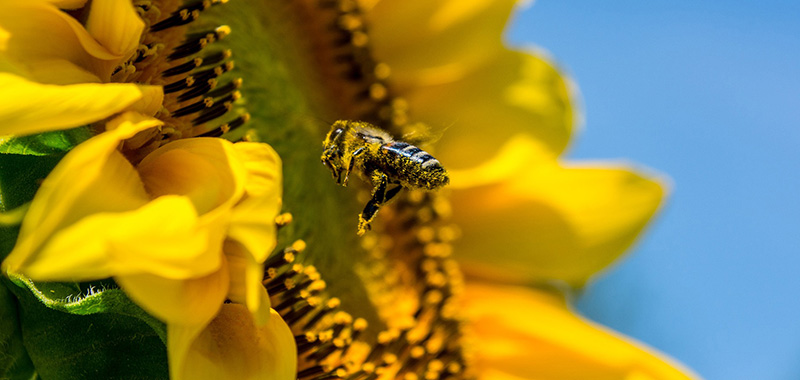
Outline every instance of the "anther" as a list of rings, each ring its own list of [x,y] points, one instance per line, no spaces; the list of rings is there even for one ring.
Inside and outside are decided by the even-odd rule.
[[[296,240],[292,245],[291,247],[298,253],[304,251],[306,247],[306,243],[302,240]]]
[[[187,36],[184,43],[174,48],[167,58],[169,60],[174,60],[190,56],[199,52],[210,44],[220,40],[230,34],[230,27],[223,25],[213,30],[194,34]]]
[[[217,118],[222,116],[233,108],[232,102],[226,102],[222,103],[218,103],[211,108],[205,111],[199,116],[191,121],[193,125],[198,125]]]
[[[312,297],[300,302],[300,304],[305,304],[297,309],[291,311],[282,317],[287,324],[293,324],[307,315],[311,311],[313,310],[319,305],[320,301],[318,297]]]
[[[373,83],[369,88],[369,97],[373,100],[381,100],[385,98],[388,94],[387,87],[380,83]]]
[[[225,123],[216,128],[210,130],[197,136],[204,137],[217,137],[221,136],[229,131],[237,128],[249,121],[250,117],[249,113],[245,113],[240,116],[227,123]]]
[[[303,265],[298,263],[299,264],[294,264],[285,272],[279,275],[273,280],[271,281],[278,282],[282,282],[296,275],[297,274],[302,272],[304,267]]]
[[[293,290],[296,285],[292,279],[288,279],[283,282],[279,283],[268,288],[267,289],[268,294],[273,295],[284,292]]]
[[[372,362],[376,360],[383,352],[387,346],[393,342],[394,336],[388,331],[381,331],[378,335],[376,345],[373,346],[371,351],[365,360],[365,362]]]
[[[217,79],[213,78],[199,85],[194,86],[177,97],[179,102],[183,102],[203,95],[208,93],[212,89],[216,87],[217,83]]]
[[[216,98],[225,95],[234,91],[240,88],[243,82],[242,78],[237,78],[223,85],[208,92],[207,95],[208,96]]]
[[[150,27],[150,32],[156,32],[167,29],[171,27],[174,27],[188,24],[198,18],[200,14],[200,10],[195,9],[195,10],[190,11],[185,8],[173,13],[170,17],[158,22]]]
[[[317,335],[311,332],[307,332],[307,333],[295,336],[295,341],[297,345],[301,345],[311,343],[317,341]]]
[[[217,64],[231,57],[232,55],[232,49],[226,49],[219,52],[213,53],[206,56],[202,58],[202,63],[205,67],[205,65],[210,65]]]
[[[184,63],[163,71],[161,74],[162,77],[168,77],[180,74],[186,73],[200,66],[204,63],[202,58],[195,58],[191,60]]]
[[[308,279],[298,284],[294,289],[286,290],[286,296],[294,296],[302,290],[306,290],[311,292],[315,292],[320,291],[325,289],[326,285],[325,281],[319,280],[314,280]]]
[[[205,81],[209,79],[218,77],[234,68],[234,61],[227,61],[219,65],[208,69],[193,73],[192,75],[199,81]]]
[[[385,63],[381,62],[376,64],[374,69],[373,71],[376,78],[380,80],[384,80],[388,78],[390,76],[391,70],[389,65]]]
[[[207,97],[201,100],[194,103],[181,108],[171,113],[171,117],[180,117],[195,113],[208,108],[212,107],[215,103],[213,98]]]
[[[313,316],[306,322],[302,328],[306,330],[313,328],[319,321],[327,315],[340,306],[340,300],[334,297],[329,299],[326,303],[324,307]]]
[[[355,341],[356,340],[357,340],[360,335],[368,326],[368,322],[363,318],[358,318],[354,321],[353,326],[353,331],[351,335],[351,339]]]
[[[351,40],[351,44],[356,47],[362,48],[366,46],[368,44],[369,40],[368,36],[365,32],[357,31],[352,33]]]
[[[297,378],[300,379],[306,377],[314,376],[327,372],[325,368],[321,365],[315,365],[317,366],[310,367],[298,372],[297,374]]]
[[[282,227],[287,225],[291,223],[293,219],[292,214],[287,212],[279,215],[275,218],[275,223],[278,227]]]
[[[268,268],[272,267],[276,268],[284,265],[293,263],[295,259],[295,254],[296,250],[290,248],[286,248],[282,253],[272,256],[264,262],[264,266]]]
[[[328,373],[319,376],[314,378],[313,380],[325,380],[340,379],[344,378],[347,374],[345,370],[343,368],[339,368],[333,370]]]
[[[308,360],[319,362],[322,361],[330,355],[344,347],[345,343],[343,339],[339,338],[335,338],[330,342],[321,347],[315,352],[309,355],[307,359]]]
[[[188,76],[185,78],[180,80],[163,86],[163,92],[166,94],[182,90],[194,85],[195,80],[192,76]]]
[[[343,311],[339,311],[333,316],[334,321],[334,325],[333,329],[335,335],[339,335],[343,331],[346,326],[351,324],[353,319],[349,313]]]

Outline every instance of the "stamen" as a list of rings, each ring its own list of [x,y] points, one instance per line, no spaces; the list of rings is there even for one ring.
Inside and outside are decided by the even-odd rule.
[[[192,125],[198,125],[217,118],[222,116],[233,108],[232,101],[228,101],[216,104],[211,108],[202,112],[196,119],[192,120]]]
[[[208,80],[200,85],[194,87],[194,79],[193,81],[193,85],[191,89],[178,96],[177,99],[180,103],[203,95],[207,95],[208,91],[216,87],[218,83],[216,77]]]
[[[212,107],[215,103],[213,98],[207,97],[203,99],[190,105],[183,107],[171,113],[171,117],[180,117],[194,113]]]
[[[292,222],[293,218],[291,213],[284,213],[279,215],[278,215],[275,220],[276,225],[280,227],[286,226]]]
[[[211,31],[206,32],[187,37],[184,43],[175,48],[171,54],[166,58],[169,60],[174,60],[190,56],[200,51],[209,45],[218,41],[224,38],[231,33],[231,29],[226,24]]]
[[[295,282],[291,279],[284,280],[285,281],[272,286],[272,287],[267,288],[268,294],[278,294],[284,292],[289,291],[295,288],[296,286]]]
[[[231,81],[220,87],[208,92],[206,96],[215,97],[219,97],[225,95],[234,91],[241,88],[243,82],[242,78],[238,78]]]
[[[311,367],[297,373],[297,378],[300,379],[307,377],[314,376],[322,373],[327,372],[323,366],[319,365],[316,365],[318,366]]]
[[[181,74],[186,73],[200,66],[204,63],[202,58],[195,58],[183,64],[173,67],[162,72],[161,75],[163,77],[168,77]]]

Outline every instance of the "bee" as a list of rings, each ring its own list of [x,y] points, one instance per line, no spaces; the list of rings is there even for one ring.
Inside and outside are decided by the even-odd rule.
[[[337,183],[346,187],[351,173],[355,171],[372,184],[371,198],[359,215],[357,235],[361,236],[368,230],[379,209],[399,193],[402,188],[429,190],[436,190],[448,184],[450,180],[445,169],[432,155],[409,143],[394,140],[389,134],[375,126],[361,121],[340,121],[333,124],[323,143],[322,163],[328,167]]]

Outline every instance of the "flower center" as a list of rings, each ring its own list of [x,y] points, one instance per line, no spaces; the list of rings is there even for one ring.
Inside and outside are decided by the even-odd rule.
[[[376,289],[373,294],[385,315],[391,315],[385,329],[379,332],[371,345],[361,339],[368,325],[364,318],[355,318],[341,309],[341,300],[331,295],[315,266],[296,263],[297,257],[306,247],[306,243],[299,239],[268,260],[264,284],[271,296],[274,309],[279,312],[295,333],[299,361],[298,379],[405,379],[457,379],[465,377],[465,358],[462,349],[460,324],[455,311],[454,296],[459,290],[461,278],[457,264],[448,258],[449,250],[446,245],[429,245],[417,262],[418,280],[416,288],[409,289],[416,295],[396,296],[409,288],[398,278],[401,273],[386,265],[388,257],[373,261],[372,276],[395,279],[380,283],[386,289]],[[403,313],[404,307],[391,307],[391,303],[399,302],[412,312]],[[374,254],[381,249],[373,249]]]
[[[174,139],[196,136],[219,136],[247,121],[250,114],[234,111],[234,101],[245,94],[258,137],[273,146],[284,160],[285,180],[284,207],[297,217],[284,214],[275,222],[285,226],[278,232],[282,241],[296,241],[266,261],[264,285],[272,298],[272,304],[294,331],[299,355],[298,378],[302,380],[339,378],[372,379],[465,378],[466,361],[461,342],[461,327],[455,303],[461,288],[461,272],[450,256],[450,242],[458,236],[457,230],[447,222],[450,207],[444,194],[413,191],[400,195],[391,207],[383,208],[373,231],[357,241],[354,226],[360,206],[350,190],[337,188],[319,162],[320,144],[331,124],[311,120],[357,119],[378,125],[397,137],[416,127],[408,123],[406,102],[393,94],[389,81],[391,69],[372,57],[367,21],[354,0],[233,2],[223,7],[212,7],[224,1],[191,2],[182,6],[166,1],[135,1],[149,27],[137,55],[115,74],[114,80],[164,85],[164,108],[159,116],[166,127],[147,144],[157,147]],[[219,46],[236,47],[238,70],[247,74],[248,86],[241,88],[241,78],[223,79],[232,68],[231,51]],[[209,25],[209,19],[225,20],[225,25]],[[224,136],[233,139],[242,136],[232,133]],[[196,22],[202,12],[210,15]],[[222,44],[216,42],[230,34]]]
[[[368,252],[356,265],[356,272],[366,287],[369,301],[375,306],[383,326],[367,330],[366,320],[353,317],[339,308],[349,306],[330,295],[339,295],[321,279],[340,280],[325,276],[326,271],[283,260],[288,253],[294,254],[291,247],[272,259],[265,282],[276,306],[295,332],[300,357],[298,379],[346,378],[351,379],[417,379],[462,378],[467,376],[465,354],[462,347],[462,331],[456,304],[463,283],[459,266],[450,256],[452,249],[450,244],[458,235],[458,229],[449,223],[449,202],[444,194],[406,190],[392,206],[383,209],[373,231],[360,240],[360,248]],[[371,50],[367,23],[361,10],[354,0],[308,0],[290,3],[288,14],[294,16],[294,27],[302,42],[299,55],[309,57],[314,64],[309,67],[298,65],[296,77],[306,80],[308,99],[322,98],[311,108],[330,120],[349,119],[362,120],[378,125],[395,136],[401,136],[415,129],[408,121],[406,102],[392,94],[389,66],[374,59]],[[369,187],[362,187],[362,198],[369,198]],[[331,126],[324,125],[323,133]]]
[[[234,63],[231,59],[232,51],[214,44],[231,34],[231,28],[225,25],[214,26],[198,32],[186,33],[204,11],[213,6],[224,4],[228,0],[205,0],[188,2],[182,5],[177,1],[144,1],[138,0],[133,3],[146,25],[140,45],[133,57],[117,69],[112,77],[112,81],[162,85],[165,96],[162,110],[155,116],[165,122],[162,130],[136,149],[135,155],[141,157],[162,145],[176,139],[200,136],[220,136],[244,124],[250,119],[250,115],[243,110],[234,111],[234,102],[242,97],[238,90],[242,84],[242,78],[231,78],[224,75],[234,69]]]

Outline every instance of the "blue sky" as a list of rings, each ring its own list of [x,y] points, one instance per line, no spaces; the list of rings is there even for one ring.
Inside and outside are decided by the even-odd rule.
[[[568,153],[571,158],[627,159],[669,175],[674,183],[667,206],[632,254],[597,281],[580,299],[577,306],[587,316],[657,348],[686,363],[707,379],[800,379],[800,195],[800,1],[689,1],[685,0],[569,1],[541,0],[517,15],[506,37],[515,46],[535,45],[544,48],[579,83],[587,122]]]

